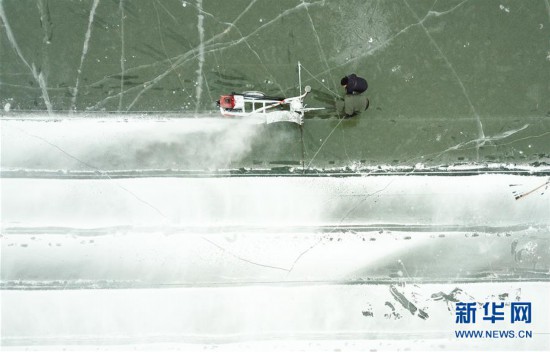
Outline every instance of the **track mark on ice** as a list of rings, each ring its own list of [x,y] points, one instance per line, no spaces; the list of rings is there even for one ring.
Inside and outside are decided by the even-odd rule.
[[[77,71],[77,76],[75,86],[73,90],[73,96],[71,102],[71,106],[69,110],[72,112],[76,109],[76,101],[78,93],[79,82],[84,60],[88,50],[88,46],[91,35],[93,21],[95,16],[95,12],[97,7],[99,3],[99,0],[94,0],[89,16],[89,20],[82,51],[79,67]]]

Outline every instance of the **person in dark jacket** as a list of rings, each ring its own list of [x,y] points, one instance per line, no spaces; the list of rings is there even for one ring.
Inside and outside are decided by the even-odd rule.
[[[364,78],[360,77],[355,74],[351,74],[351,75],[343,77],[341,80],[341,84],[345,89],[347,94],[360,94],[364,92],[368,89],[368,83]]]
[[[364,92],[368,89],[368,84],[366,80],[352,73],[351,75],[343,77],[341,80],[341,85],[345,88],[346,93],[343,99],[336,102],[336,108],[339,114],[344,115],[344,118],[350,118],[365,110],[369,107],[369,100]]]

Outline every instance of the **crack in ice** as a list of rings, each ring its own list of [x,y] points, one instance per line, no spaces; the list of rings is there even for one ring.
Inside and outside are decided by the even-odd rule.
[[[529,127],[529,124],[525,124],[525,125],[517,129],[506,131],[501,133],[494,136],[485,137],[481,140],[482,139],[475,139],[464,142],[458,144],[448,148],[440,152],[432,153],[412,158],[407,160],[406,163],[409,163],[415,160],[422,158],[434,156],[437,158],[441,157],[442,155],[451,151],[462,150],[466,150],[475,148],[478,149],[479,144],[482,143],[498,141],[509,137]],[[503,146],[518,142],[519,141],[528,139],[533,138],[538,138],[550,134],[550,132],[547,132],[538,136],[531,136],[518,139],[508,143],[499,144],[498,146]],[[476,145],[471,148],[465,148],[466,146],[474,144]]]
[[[366,50],[364,54],[355,57],[343,63],[335,65],[327,70],[319,72],[318,75],[312,76],[315,80],[320,76],[325,74],[335,69],[348,65],[348,64],[359,60],[367,56],[372,55],[376,52],[386,47],[391,44],[394,40],[402,35],[407,33],[411,28],[416,27],[422,24],[430,17],[437,17],[449,14],[470,0],[465,0],[460,3],[454,7],[449,10],[440,12],[432,11],[428,12],[426,16],[423,19],[416,23],[411,24],[405,27],[394,34],[383,42],[378,45]]]
[[[42,40],[41,51],[41,60],[42,64],[41,66],[46,68],[47,71],[50,66],[49,63],[49,59],[47,47],[51,42],[52,36],[52,25],[51,20],[48,3],[43,0],[37,1],[37,5],[40,15],[40,19],[41,27],[44,33],[44,36]]]
[[[353,212],[360,206],[368,199],[385,191],[396,179],[390,180],[390,182],[380,189],[372,193],[367,194],[354,205],[350,207],[350,208],[346,213],[340,220],[338,224],[330,231],[326,235],[335,232],[349,216]],[[288,272],[290,274],[302,257],[319,245],[323,241],[323,237],[314,244],[302,252],[297,256]],[[409,173],[405,174],[405,176],[412,174],[416,170],[415,166]]]
[[[47,110],[50,115],[52,114],[52,106],[49,98],[47,85],[46,80],[44,76],[42,71],[38,72],[33,62],[31,65],[25,58],[22,53],[18,45],[14,35],[12,31],[6,16],[3,5],[3,0],[0,0],[0,17],[2,20],[9,41],[15,51],[23,63],[28,67],[39,86],[41,90],[43,99],[46,106]]]
[[[175,23],[176,24],[177,24],[177,20],[168,10],[162,3],[161,1],[157,0],[156,3],[160,5],[163,9],[172,19]]]
[[[204,16],[202,13],[202,0],[198,0],[196,2],[199,13],[197,17],[197,26],[199,38],[198,55],[198,67],[196,71],[197,76],[196,87],[196,98],[195,115],[197,115],[200,105],[202,93],[202,86],[203,78],[202,74],[203,66],[205,60],[204,49],[204,26],[203,24],[204,20]]]
[[[126,192],[131,195],[140,202],[144,204],[154,210],[160,215],[166,219],[169,219],[160,210],[131,191],[118,183],[105,172],[94,166],[76,157],[57,145],[50,142],[44,138],[40,136],[29,133],[18,127],[14,127],[22,133],[26,135],[37,139],[45,143],[58,150],[68,157],[89,168],[90,168],[101,175],[107,178],[111,181],[118,187]]]
[[[121,13],[121,21],[120,27],[121,25],[121,52],[120,63],[121,67],[120,88],[120,96],[118,110],[120,112],[122,108],[123,94],[124,81],[125,71],[125,50],[124,27],[124,16],[125,18],[123,0],[120,0],[119,5],[119,9]]]
[[[277,16],[256,29],[244,37],[240,39],[236,40],[226,43],[219,43],[220,48],[215,48],[209,51],[209,52],[225,50],[239,44],[245,40],[261,31],[276,22],[282,18],[299,10],[302,8],[306,8],[323,3],[323,1],[317,1],[319,2],[310,3],[304,2],[298,5],[293,8],[288,9],[282,12]]]
[[[520,138],[512,141],[508,143],[499,144],[499,146],[504,146],[508,145],[522,141],[535,138],[540,138],[545,136],[550,135],[550,132],[545,132],[545,133],[537,135],[533,135],[526,137]]]
[[[49,44],[52,37],[52,27],[48,4],[45,0],[37,0],[37,6],[40,13],[40,20],[41,26],[44,32],[43,44]]]
[[[257,51],[253,49],[249,42],[245,37],[242,32],[234,23],[224,22],[221,21],[212,14],[202,10],[202,12],[210,17],[220,24],[224,24],[229,26],[235,29],[238,33],[241,38],[244,39],[244,42],[249,49],[255,56],[266,73],[272,81],[276,84],[280,91],[283,96],[285,95],[285,91],[281,85],[275,82],[272,75],[261,58]],[[249,5],[245,11],[251,6],[252,6],[255,1]],[[212,51],[208,53],[216,53]],[[206,79],[205,81],[206,85],[207,83]]]
[[[477,145],[479,147],[483,146],[485,138],[483,127],[480,117],[471,100],[463,83],[458,74],[450,62],[437,43],[433,38],[425,26],[423,22],[428,18],[428,15],[432,14],[437,17],[450,11],[456,8],[462,4],[462,3],[452,9],[445,12],[438,12],[430,11],[421,21],[418,16],[410,6],[407,0],[403,0],[409,9],[412,14],[419,20],[419,23],[422,28],[432,44],[436,49],[447,65],[456,79],[476,119],[478,132],[478,139],[476,139],[482,143]],[[463,3],[464,3],[468,0],[466,0]]]
[[[308,252],[312,250],[318,245],[322,242],[323,238],[320,238],[317,242],[309,247],[298,255],[296,259],[294,261],[292,265],[288,270],[288,274],[290,274],[293,270],[294,268],[304,255],[308,253]],[[329,232],[330,233],[333,231]]]
[[[310,166],[318,154],[322,149],[328,140],[337,128],[344,120],[344,118],[341,118],[338,123],[331,131],[325,139],[312,158],[306,167],[306,169],[309,169]]]
[[[305,10],[306,8],[306,13],[311,25],[311,27],[316,38],[317,43],[319,52],[320,52],[322,60],[323,60],[325,65],[327,69],[330,69],[325,52],[324,51],[321,44],[320,38],[316,29],[314,25],[313,20],[309,12],[309,10],[306,5]],[[337,89],[336,85],[333,79],[331,79],[332,82],[335,89],[336,91]],[[306,1],[302,0],[302,4]]]
[[[237,259],[253,265],[273,269],[289,272],[289,269],[284,268],[265,264],[258,263],[242,257],[232,252],[227,249],[208,239],[204,237],[200,237],[207,242],[221,250],[222,252],[227,253],[233,257]]]
[[[197,52],[197,48],[193,48],[185,53],[177,56],[174,59],[176,60],[172,67],[153,79],[144,83],[143,88],[136,96],[130,105],[128,106],[126,111],[129,111],[135,104],[143,94],[153,87],[165,77],[179,67],[196,57],[196,55],[192,56],[194,54]],[[204,47],[215,41],[230,32],[232,26],[228,26],[225,30],[217,34],[203,43]],[[119,95],[117,93],[116,95],[107,97],[93,106],[94,109],[103,104],[107,101]],[[232,24],[233,25],[248,11],[255,2],[254,1],[236,18]],[[138,86],[126,89],[125,94],[139,88]]]
[[[284,89],[280,84],[276,83],[275,82],[275,80],[258,53],[252,47],[249,43],[248,40],[244,40],[244,42],[251,52],[253,53],[260,63],[262,67],[266,72],[274,83],[274,85],[275,83],[284,97],[286,94]],[[242,39],[244,37],[241,31],[236,27],[235,27]]]
[[[265,65],[265,64],[256,50],[254,50],[239,28],[235,24],[240,17],[238,17],[233,23],[220,21],[217,17],[201,8],[200,12],[210,17],[218,23],[223,24],[235,29],[238,33],[241,38],[249,49],[255,56],[258,60],[263,69],[264,69],[271,80],[276,84],[280,91],[282,95],[285,95],[285,91],[281,85],[275,82],[272,75]],[[258,0],[253,0],[247,7],[243,12],[249,11],[249,8]],[[206,83],[208,90],[208,83],[206,79],[204,79],[205,85]],[[215,54],[215,50],[207,52]],[[223,48],[219,50],[223,50]]]
[[[423,22],[428,18],[432,16],[438,17],[444,15],[448,14],[455,11],[456,9],[460,7],[467,2],[471,0],[465,0],[448,10],[439,12],[437,11],[430,10],[425,17],[421,22]],[[437,0],[432,7],[436,5]]]
[[[239,44],[244,40],[261,30],[275,22],[281,18],[302,8],[319,4],[322,2],[310,3],[304,3],[283,12],[270,21],[255,30],[245,37],[238,40],[227,43],[211,43],[229,33],[235,24],[251,7],[256,2],[252,2],[225,30],[217,34],[213,37],[204,42],[205,54],[226,49]],[[153,79],[144,83],[143,88],[136,96],[126,110],[129,111],[141,96],[174,70],[191,60],[197,57],[196,53],[198,48],[194,48],[183,54],[178,56],[174,67],[167,70]],[[119,96],[120,93],[107,97],[93,106],[92,109],[96,109],[109,100]],[[139,88],[139,86],[126,89],[125,94]],[[206,49],[210,47],[214,48],[210,50]]]
[[[88,50],[88,46],[91,35],[92,27],[96,9],[99,3],[99,0],[94,0],[89,16],[89,20],[82,51],[79,67],[77,71],[77,76],[72,98],[70,111],[74,111],[76,108],[76,101],[78,93],[79,82],[84,60]]]
[[[436,156],[438,157],[449,151],[458,150],[465,146],[476,143],[476,147],[483,145],[487,142],[491,142],[500,140],[504,139],[525,129],[529,127],[529,124],[526,124],[519,129],[507,131],[497,135],[493,136],[485,137],[472,140],[458,144],[445,150]]]
[[[436,158],[440,157],[444,154],[451,151],[460,150],[477,149],[480,142],[492,142],[501,140],[509,137],[529,127],[529,124],[527,124],[518,129],[507,131],[494,136],[485,137],[483,140],[476,139],[460,143],[452,147],[448,148],[441,152],[437,153],[433,153],[424,155],[420,157],[415,157],[411,159],[407,160],[407,162],[411,162],[420,158],[435,156]],[[501,143],[493,147],[499,147],[513,144],[521,141],[530,139],[543,137],[550,134],[550,132],[546,132],[542,134],[530,136],[517,139],[507,143]],[[474,147],[466,148],[465,147],[472,144],[476,144]]]
[[[153,2],[155,9],[157,17],[157,23],[160,41],[165,55],[171,67],[175,70],[175,68],[174,64],[172,60],[169,56],[164,42],[164,38],[162,34],[160,18],[160,16],[155,4],[155,2]],[[181,79],[180,74],[175,75],[180,83],[182,91],[185,89],[184,84],[182,80]],[[167,11],[159,0],[156,1],[157,5],[158,4],[162,7]]]

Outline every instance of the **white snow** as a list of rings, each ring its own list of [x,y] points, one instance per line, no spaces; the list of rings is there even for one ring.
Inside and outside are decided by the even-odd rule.
[[[486,175],[463,177],[389,176],[340,178],[281,177],[209,178],[158,178],[112,179],[99,174],[97,179],[2,179],[3,227],[26,225],[36,227],[58,226],[84,228],[122,226],[306,226],[393,224],[465,226],[489,226],[502,227],[530,223],[550,225],[550,196],[535,194],[520,201],[515,200],[513,191],[526,192],[546,182],[548,177],[503,175]],[[513,184],[521,185],[520,189],[510,188]]]
[[[255,286],[112,290],[2,291],[2,339],[3,349],[14,345],[20,349],[39,349],[57,346],[78,350],[95,348],[106,349],[131,349],[138,343],[140,349],[156,349],[160,347],[174,349],[258,350],[281,351],[295,350],[316,351],[334,348],[345,350],[392,350],[405,347],[411,350],[546,350],[549,346],[545,332],[549,331],[547,314],[550,285],[546,283],[496,283],[491,285],[477,284],[442,284],[408,285],[397,288],[428,314],[429,318],[424,320],[412,314],[393,300],[388,285],[357,285],[353,286],[331,285],[280,287],[267,285]],[[520,324],[480,322],[473,327],[455,324],[454,308],[450,310],[446,302],[433,300],[432,295],[439,292],[449,293],[458,286],[475,302],[495,302],[495,294],[510,293],[505,302],[517,301],[515,295],[519,289],[521,301],[533,302],[533,324]],[[535,332],[532,339],[457,339],[453,332],[459,329],[492,329],[512,330],[527,329]],[[393,319],[387,301],[391,301],[400,317]],[[366,309],[372,310],[373,317],[366,317],[361,313]]]
[[[1,178],[1,342],[3,350],[96,350],[156,349],[281,351],[390,350],[489,350],[548,350],[550,284],[544,280],[548,266],[546,237],[550,228],[550,195],[547,191],[548,176],[538,176],[549,168],[493,164],[486,168],[532,171],[532,175],[493,174],[465,176],[410,176],[410,170],[388,165],[368,171],[351,162],[352,171],[368,172],[357,177],[115,177],[105,171],[126,169],[129,175],[144,169],[155,170],[153,163],[167,152],[201,159],[214,168],[227,166],[227,161],[249,152],[258,126],[242,120],[128,117],[95,117],[54,120],[38,116],[34,119],[2,118],[2,171],[12,176]],[[482,321],[473,329],[533,329],[533,339],[457,339],[453,305],[440,298],[458,288],[463,291],[459,298],[478,302],[527,301],[533,304],[533,324],[525,327],[504,322],[497,327]],[[429,316],[426,320],[406,309],[411,305],[400,303],[392,292],[398,292]],[[501,282],[508,277],[520,278],[524,275],[544,278],[539,282]],[[458,165],[445,168],[465,174],[480,167],[475,165]],[[193,140],[210,137],[207,150],[192,149]],[[79,170],[86,172],[82,178],[74,178]],[[379,169],[389,174],[372,176]],[[427,167],[419,163],[414,167],[419,171]]]
[[[231,160],[236,159],[249,151],[262,121],[226,119],[205,117],[200,119],[151,117],[134,115],[114,117],[95,115],[65,119],[55,119],[44,117],[39,115],[22,120],[5,118],[1,121],[1,131],[2,149],[10,151],[2,154],[2,169],[9,169],[89,170],[130,169],[173,168],[186,168],[189,164],[198,165],[204,168],[224,168]],[[166,152],[175,163],[166,165]]]

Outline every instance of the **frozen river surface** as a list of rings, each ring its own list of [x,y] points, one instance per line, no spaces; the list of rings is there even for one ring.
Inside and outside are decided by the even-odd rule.
[[[221,349],[324,350],[398,349],[413,342],[418,350],[493,348],[515,350],[527,343],[531,350],[547,350],[548,308],[550,201],[548,190],[548,168],[543,165],[499,164],[467,164],[430,167],[419,164],[408,167],[367,167],[356,163],[344,168],[322,169],[299,163],[292,168],[232,168],[232,162],[252,151],[246,131],[259,125],[215,119],[57,119],[9,118],[2,121],[2,226],[1,249],[2,345],[7,348],[88,348],[197,349],[216,346]],[[455,302],[494,302],[530,302],[537,307],[532,340],[475,341],[456,338]],[[239,131],[238,143],[210,136]],[[172,146],[173,153],[165,154],[166,148],[150,148],[158,142]],[[192,144],[186,137],[208,148],[187,150]],[[500,329],[518,329],[507,322]],[[203,168],[206,157],[211,168]]]
[[[340,351],[425,350],[549,350],[550,244],[550,99],[550,4],[548,0],[346,1],[208,1],[0,0],[1,274],[1,350],[158,350]],[[265,125],[245,120],[222,119],[213,102],[225,93],[258,90],[274,96],[294,96],[299,90],[298,79],[314,88],[304,103],[326,109],[308,113],[303,126],[281,123]],[[343,94],[340,78],[353,72],[369,80],[370,109],[351,120],[336,120],[333,100]],[[460,338],[455,331],[514,331],[516,338]],[[460,324],[456,304],[470,302],[477,308],[477,324]],[[510,321],[512,305],[532,303],[532,323]],[[485,303],[503,306],[506,321],[483,321]]]

